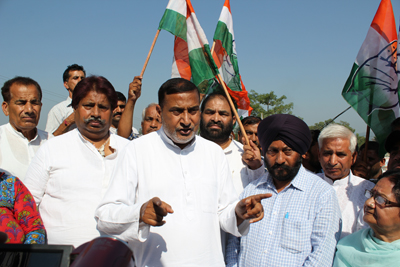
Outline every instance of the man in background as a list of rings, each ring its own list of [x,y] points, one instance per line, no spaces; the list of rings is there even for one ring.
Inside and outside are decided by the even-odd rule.
[[[85,78],[86,73],[83,67],[76,64],[74,64],[67,67],[63,74],[63,78],[64,86],[68,92],[68,98],[53,107],[50,111],[47,118],[46,128],[45,130],[50,134],[57,136],[76,128],[73,113],[74,111],[71,105],[73,92],[76,86],[81,80]]]
[[[125,109],[126,103],[126,98],[122,93],[117,91],[116,93],[118,98],[117,107],[113,110],[112,123],[110,129],[111,133],[118,134],[118,131],[121,117]],[[139,137],[139,132],[133,126],[131,132],[127,139],[131,140],[135,139]]]
[[[156,131],[160,129],[162,123],[161,121],[161,117],[158,111],[156,110],[161,108],[155,103],[151,103],[143,110],[142,115],[142,120],[141,124],[142,130],[142,134],[145,135],[152,132]]]
[[[257,130],[258,126],[261,121],[261,118],[253,116],[244,117],[241,121],[248,139],[252,141],[260,150],[262,155],[261,147],[259,143],[258,135],[257,134]],[[243,145],[243,136],[241,131],[239,131],[238,134],[238,139]]]

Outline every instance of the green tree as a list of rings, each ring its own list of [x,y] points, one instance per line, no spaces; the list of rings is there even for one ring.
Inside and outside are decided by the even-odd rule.
[[[361,145],[365,143],[366,138],[363,136],[361,136],[357,133],[355,133],[355,129],[351,127],[349,123],[344,121],[339,121],[341,122],[333,122],[344,126],[356,134],[358,146],[360,147]],[[334,121],[329,120],[325,120],[314,124],[315,125],[309,126],[310,130],[321,130],[330,123]]]
[[[266,117],[273,114],[292,114],[293,103],[285,104],[284,100],[288,98],[284,95],[279,97],[272,91],[269,93],[259,94],[253,90],[251,90],[248,95],[250,100],[250,104],[253,109],[251,115],[265,118]]]

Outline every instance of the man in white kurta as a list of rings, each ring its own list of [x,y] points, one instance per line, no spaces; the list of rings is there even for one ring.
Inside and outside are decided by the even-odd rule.
[[[88,78],[76,87],[76,98],[74,98],[75,120],[77,128],[67,133],[51,139],[41,146],[30,165],[26,177],[25,184],[32,194],[38,206],[47,234],[49,244],[67,244],[76,247],[101,235],[96,228],[96,222],[94,218],[94,213],[108,187],[110,179],[115,163],[123,148],[130,142],[126,139],[122,138],[109,132],[112,112],[117,103],[114,88],[104,77],[94,77]],[[103,88],[98,89],[98,84],[102,84]]]
[[[38,129],[37,125],[39,121],[42,103],[41,104],[42,92],[40,86],[37,82],[30,78],[26,77],[16,77],[5,82],[1,90],[4,101],[2,107],[4,114],[9,117],[9,123],[0,126],[0,171],[17,177],[24,182],[26,172],[31,161],[38,149],[40,145],[44,143],[48,138],[48,133]]]
[[[200,117],[199,110],[200,99],[198,89],[190,82],[181,78],[174,78],[161,85],[159,96],[163,125],[161,129],[131,142],[123,152],[118,162],[109,188],[96,213],[99,230],[108,235],[114,235],[128,242],[133,251],[137,266],[225,266],[221,249],[220,228],[237,236],[248,232],[248,221],[241,223],[236,218],[243,218],[237,208],[244,204],[238,201],[224,153],[218,145],[194,135],[197,131]],[[163,214],[156,212],[157,217],[153,216],[159,227],[151,227],[144,222],[148,212],[148,200],[158,197],[173,209]],[[164,219],[165,225],[160,221]]]
[[[330,124],[323,129],[318,137],[319,151],[319,159],[324,173],[317,174],[334,187],[337,195],[342,216],[342,229],[341,238],[346,236],[368,226],[363,220],[364,210],[364,203],[367,199],[364,194],[366,189],[373,189],[374,183],[359,177],[352,174],[350,169],[352,164],[356,161],[357,156],[355,150],[357,139],[355,135],[345,127],[337,124]]]

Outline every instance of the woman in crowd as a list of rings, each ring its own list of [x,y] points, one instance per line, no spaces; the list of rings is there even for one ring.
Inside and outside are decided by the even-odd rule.
[[[364,221],[367,222],[370,228],[358,231],[340,240],[338,244],[333,266],[337,267],[346,266],[364,266],[400,266],[400,170],[396,170],[387,172],[382,175],[373,189],[365,192],[367,199],[364,205]]]
[[[45,244],[45,229],[33,198],[30,192],[20,180],[16,177],[7,175],[4,173],[0,173],[0,187],[1,191],[0,198],[0,232],[6,233],[8,237],[6,243],[42,244]]]

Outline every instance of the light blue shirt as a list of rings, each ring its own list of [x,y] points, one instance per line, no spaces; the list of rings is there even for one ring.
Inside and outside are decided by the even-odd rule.
[[[308,172],[301,166],[300,170],[291,183],[285,189],[278,193],[271,177],[268,172],[262,177],[248,185],[241,195],[241,199],[251,195],[266,193],[271,193],[272,197],[262,200],[262,204],[264,208],[264,217],[261,221],[251,224],[249,234],[240,238],[229,236],[226,254],[226,260],[227,266],[331,266],[333,260],[336,244],[339,239],[341,230],[341,215],[336,193],[330,185],[317,176]]]

